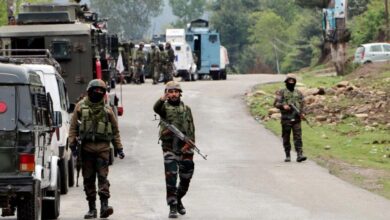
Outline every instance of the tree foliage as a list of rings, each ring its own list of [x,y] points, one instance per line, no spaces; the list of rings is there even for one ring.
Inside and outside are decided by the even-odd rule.
[[[179,18],[177,21],[172,24],[175,27],[180,28],[184,28],[189,22],[193,20],[201,17],[204,13],[204,12],[206,5],[206,0],[169,0],[169,3],[172,9],[173,14]]]
[[[91,8],[99,12],[100,18],[108,18],[108,28],[111,33],[116,33],[120,34],[120,37],[124,39],[143,39],[145,34],[150,27],[150,23],[151,17],[156,16],[161,12],[163,4],[163,0],[145,0],[141,1],[135,0],[91,0]]]
[[[0,27],[1,25],[5,25],[8,23],[8,19],[7,0],[0,0]],[[19,11],[19,6],[24,3],[45,3],[52,2],[52,0],[14,0],[15,6],[16,4],[16,9],[13,10],[15,10],[14,12],[16,16]]]

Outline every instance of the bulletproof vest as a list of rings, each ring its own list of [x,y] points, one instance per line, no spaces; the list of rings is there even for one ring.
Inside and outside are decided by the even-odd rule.
[[[152,49],[150,53],[150,58],[152,63],[157,63],[158,61],[158,55],[159,55],[158,53],[158,49]]]
[[[296,89],[295,88],[292,92],[287,89],[283,89],[280,93],[282,97],[282,103],[283,105],[286,104],[288,105],[293,104],[299,109],[301,108],[301,96],[302,96],[298,90]],[[298,117],[297,113],[293,111],[285,111],[283,110],[281,111],[282,115],[282,119],[293,119]]]
[[[164,107],[166,111],[166,116],[165,120],[169,123],[174,125],[175,126],[184,134],[189,137],[193,137],[194,136],[193,123],[191,115],[190,116],[188,107],[181,102],[179,106],[174,106],[168,103],[164,103]],[[162,125],[161,124],[160,130],[160,134],[161,140],[172,140],[173,136],[162,136],[162,132],[167,129]]]
[[[93,107],[84,101],[80,105],[81,115],[81,124],[79,128],[80,137],[84,137],[82,141],[86,140],[87,141],[111,141],[113,137],[112,126],[111,122],[109,120],[108,110],[106,106],[102,105]]]
[[[143,51],[139,50],[137,50],[136,53],[136,60],[142,64],[144,63],[145,55]]]
[[[161,63],[164,64],[170,63],[169,62],[169,57],[167,52],[165,51],[161,51],[163,52],[160,52]]]

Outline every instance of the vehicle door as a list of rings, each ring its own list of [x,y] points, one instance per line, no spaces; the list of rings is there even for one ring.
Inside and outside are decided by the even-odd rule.
[[[390,60],[390,44],[383,44],[382,47],[383,45],[384,54],[384,58],[387,62],[388,61]]]
[[[384,57],[382,45],[378,44],[374,45],[371,45],[369,50],[369,54],[368,55],[367,60],[369,60],[373,62],[383,61],[384,59]]]
[[[17,118],[16,99],[16,86],[0,85],[0,140],[0,176],[5,175],[5,176],[10,175],[15,172],[18,168],[17,162],[16,143],[17,124],[16,123]]]

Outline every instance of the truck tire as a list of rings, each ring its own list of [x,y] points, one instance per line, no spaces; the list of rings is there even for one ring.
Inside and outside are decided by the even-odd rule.
[[[74,176],[75,178],[75,172],[74,159],[72,153],[68,162],[68,173],[69,187],[73,187],[75,183]]]
[[[20,220],[41,220],[42,208],[42,192],[40,187],[40,183],[39,181],[35,181],[34,186],[34,190],[31,194],[27,194],[24,198],[19,200],[18,202],[17,209],[17,219]]]
[[[43,203],[42,207],[43,219],[57,219],[60,214],[60,209],[61,187],[60,189],[61,183],[61,179],[60,175],[57,174],[57,188],[52,191],[47,191],[45,195],[52,198],[45,200],[42,201]],[[53,198],[55,199],[50,199]]]
[[[220,76],[222,80],[226,80],[227,79],[227,75],[226,70],[225,70],[221,71],[221,72]]]
[[[58,166],[59,164],[59,170],[61,179],[61,183],[60,187],[61,191],[61,194],[67,194],[68,192],[68,184],[69,180],[68,171],[68,165],[67,165],[65,157],[65,158],[60,160]]]

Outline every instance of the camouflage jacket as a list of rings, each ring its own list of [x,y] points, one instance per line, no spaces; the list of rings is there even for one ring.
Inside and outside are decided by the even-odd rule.
[[[300,121],[300,117],[292,108],[289,110],[284,110],[283,105],[289,105],[293,104],[294,105],[298,108],[301,113],[304,113],[304,108],[303,95],[300,91],[296,89],[295,88],[293,92],[290,91],[286,88],[279,90],[276,94],[276,98],[274,102],[274,106],[279,109],[280,109],[282,116],[281,120],[293,120]]]
[[[83,125],[82,118],[82,106],[85,101],[89,97],[85,97],[84,99],[77,103],[76,107],[71,119],[69,132],[68,143],[72,145],[76,140],[76,138],[80,136],[80,127],[79,120]],[[111,124],[112,130],[112,137],[111,142],[116,149],[122,149],[123,147],[120,139],[120,135],[117,121],[114,113],[110,108],[103,105],[102,107],[106,108],[107,118]],[[94,140],[96,141],[88,140],[83,140],[82,146],[83,150],[90,152],[99,152],[108,151],[110,147],[110,141]]]
[[[156,49],[152,49],[149,53],[150,63],[156,65],[160,62],[160,53],[159,49],[155,48]]]
[[[166,101],[162,101],[159,99],[154,106],[154,111],[163,119],[169,123],[177,127],[181,132],[187,136],[192,140],[195,141],[195,129],[191,109],[181,101],[179,105],[172,105]],[[169,142],[173,140],[173,134],[170,133],[166,134],[166,130],[168,129],[161,125],[159,133],[160,137],[163,142]]]

